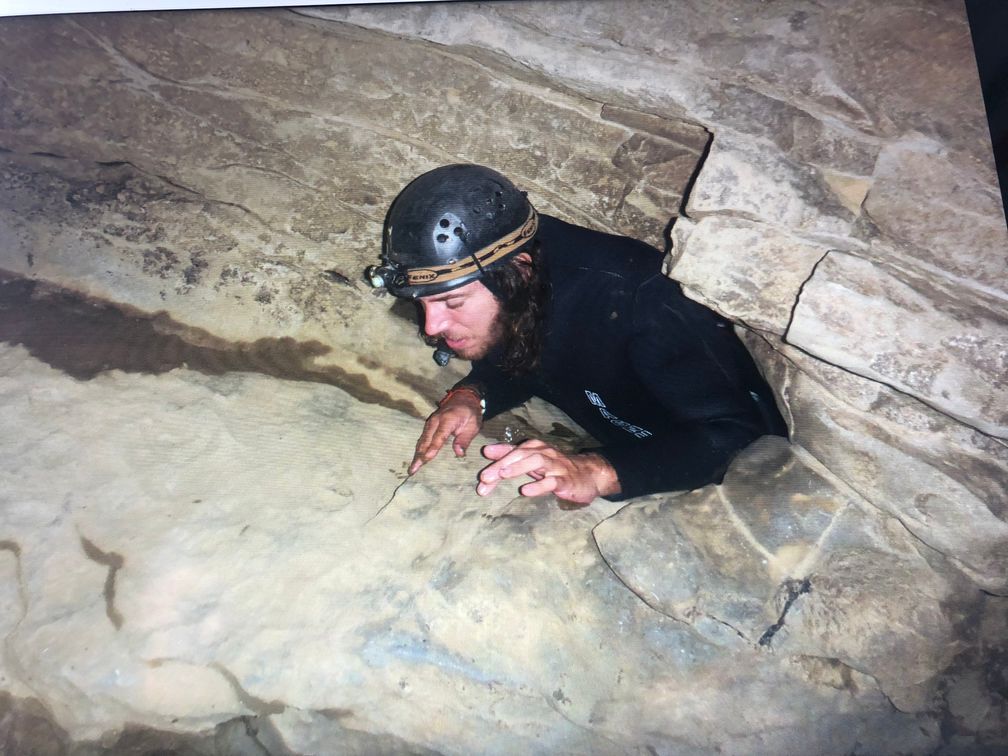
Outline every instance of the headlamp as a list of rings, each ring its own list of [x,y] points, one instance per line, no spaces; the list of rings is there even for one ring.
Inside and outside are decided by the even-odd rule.
[[[406,274],[403,268],[387,263],[380,265],[373,265],[366,268],[364,273],[365,280],[374,288],[400,288],[406,284]]]

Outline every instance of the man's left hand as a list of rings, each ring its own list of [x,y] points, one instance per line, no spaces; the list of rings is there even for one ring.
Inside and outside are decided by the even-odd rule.
[[[486,445],[482,450],[483,456],[495,461],[480,472],[477,493],[485,496],[492,492],[501,481],[528,475],[534,480],[518,488],[522,496],[536,496],[552,492],[557,498],[584,505],[591,503],[597,496],[609,496],[620,492],[620,485],[615,471],[603,457],[592,453],[566,454],[538,439],[532,439],[515,446],[503,443]]]

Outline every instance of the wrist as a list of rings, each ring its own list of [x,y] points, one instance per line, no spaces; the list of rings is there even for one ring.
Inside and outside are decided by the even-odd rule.
[[[484,414],[486,406],[485,400],[481,392],[475,387],[468,385],[464,385],[454,387],[448,390],[445,395],[438,403],[438,407],[441,408],[447,404],[454,401],[463,401],[467,403],[471,403],[479,407],[479,412],[481,419]]]

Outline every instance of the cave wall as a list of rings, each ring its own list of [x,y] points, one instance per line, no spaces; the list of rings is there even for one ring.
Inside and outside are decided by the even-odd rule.
[[[925,752],[957,737],[1003,737],[1006,706],[993,658],[1003,650],[1008,584],[1005,274],[1008,243],[965,16],[959,2],[842,3],[596,2],[461,3],[259,11],[37,17],[0,22],[0,258],[5,294],[3,332],[5,455],[29,464],[4,469],[4,687],[21,698],[33,698],[75,738],[94,738],[128,722],[190,733],[250,715],[270,720],[293,751],[335,738],[373,748],[531,750],[794,752],[812,741],[824,752]],[[484,162],[510,175],[543,211],[607,231],[631,234],[669,251],[668,270],[692,296],[730,317],[776,389],[792,443],[761,442],[740,458],[721,487],[570,513],[508,500],[473,502],[470,482],[480,460],[432,467],[423,481],[398,477],[422,418],[465,366],[436,369],[409,316],[360,281],[360,270],[376,258],[386,204],[412,175],[453,160]],[[97,338],[73,352],[74,328],[111,312],[128,355]],[[44,308],[60,308],[63,320],[42,326]],[[507,421],[538,423],[535,411]]]
[[[863,497],[901,520],[915,535],[952,558],[984,588],[1003,593],[1008,587],[1008,526],[1005,521],[1008,345],[1005,308],[1008,239],[967,21],[960,3],[843,3],[826,10],[798,2],[761,6],[736,3],[643,3],[634,3],[633,21],[616,21],[605,3],[414,7],[401,16],[364,8],[315,11],[320,15],[448,45],[487,48],[592,97],[704,126],[714,138],[674,230],[670,272],[695,297],[743,325],[788,408],[793,437]]]

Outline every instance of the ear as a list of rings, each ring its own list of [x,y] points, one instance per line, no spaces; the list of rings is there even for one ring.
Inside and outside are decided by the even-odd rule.
[[[533,271],[532,264],[532,258],[529,253],[524,251],[519,253],[513,258],[514,264],[522,276],[526,281],[530,279]]]
[[[524,251],[519,253],[514,257],[515,261],[524,266],[528,266],[531,265],[532,261],[531,255],[528,252]]]

